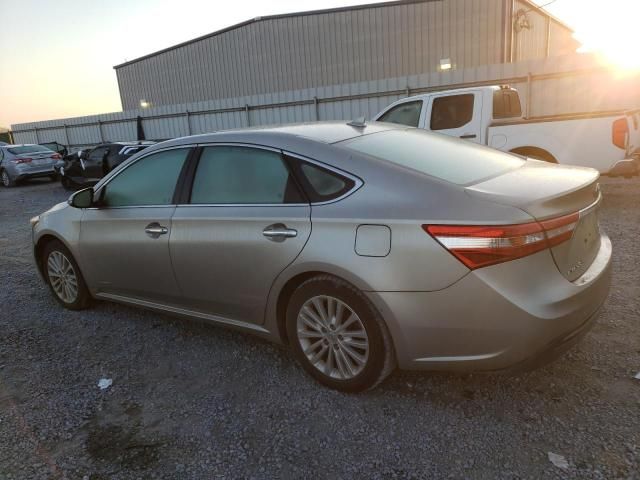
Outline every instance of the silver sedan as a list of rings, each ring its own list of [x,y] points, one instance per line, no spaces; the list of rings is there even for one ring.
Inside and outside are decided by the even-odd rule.
[[[49,177],[53,180],[57,180],[57,176],[54,166],[58,160],[62,159],[61,155],[43,146],[31,144],[24,144],[20,145],[0,145],[0,179],[5,187],[12,187],[19,181],[26,179],[40,177]]]
[[[377,385],[397,366],[404,369],[487,371],[522,368],[556,356],[578,340],[591,327],[610,288],[611,242],[598,228],[598,206],[601,200],[597,171],[529,160],[440,135],[389,124],[321,123],[234,131],[182,138],[158,144],[137,154],[90,189],[77,192],[68,200],[32,220],[35,259],[39,270],[58,302],[68,309],[83,309],[94,299],[114,301],[238,328],[290,346],[306,372],[327,386],[346,391],[360,391]]]

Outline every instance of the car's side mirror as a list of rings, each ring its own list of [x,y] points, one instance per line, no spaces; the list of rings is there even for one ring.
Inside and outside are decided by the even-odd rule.
[[[89,187],[76,192],[71,195],[68,201],[69,205],[75,208],[90,208],[93,204],[93,197],[94,193],[93,188]]]

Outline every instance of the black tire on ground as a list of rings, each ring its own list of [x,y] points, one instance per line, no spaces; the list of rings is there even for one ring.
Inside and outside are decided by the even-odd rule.
[[[15,186],[15,180],[11,179],[11,178],[5,170],[1,170],[3,171],[0,171],[0,178],[3,186],[8,188],[11,187]]]
[[[78,265],[70,251],[58,240],[51,240],[45,246],[42,252],[42,265],[43,275],[48,285],[55,300],[64,307],[71,310],[81,310],[90,306],[92,299]],[[65,256],[70,263],[74,271],[77,281],[77,294],[75,300],[71,302],[64,301],[55,291],[49,276],[48,267],[48,262],[49,258],[54,252],[58,252]]]
[[[396,359],[392,339],[383,318],[368,298],[359,290],[352,285],[341,279],[330,275],[318,275],[303,282],[294,292],[289,301],[286,314],[286,325],[288,338],[295,356],[307,373],[324,385],[340,391],[354,393],[373,388],[383,381],[394,369],[396,365]],[[355,312],[360,319],[365,330],[369,341],[369,356],[360,373],[349,379],[336,379],[322,372],[312,364],[303,351],[298,335],[297,321],[299,313],[306,301],[318,296],[329,296],[339,300],[345,304]]]

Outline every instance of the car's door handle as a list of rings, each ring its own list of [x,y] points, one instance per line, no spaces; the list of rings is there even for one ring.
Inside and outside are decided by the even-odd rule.
[[[465,139],[477,138],[477,134],[465,134],[463,135],[462,135],[458,138]]]
[[[154,223],[149,224],[145,229],[146,233],[153,238],[157,238],[161,235],[167,234],[169,230],[168,229],[167,227],[162,226],[159,224],[154,222]]]
[[[263,235],[268,238],[272,240],[278,241],[282,241],[287,238],[293,238],[297,236],[297,230],[287,228],[286,225],[278,223],[268,226],[263,230]]]

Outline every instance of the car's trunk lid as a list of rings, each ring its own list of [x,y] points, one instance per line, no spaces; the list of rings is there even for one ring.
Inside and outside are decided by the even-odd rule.
[[[30,167],[34,167],[47,166],[54,163],[56,160],[53,155],[58,155],[54,152],[30,152],[26,153],[23,153],[16,156],[16,160],[23,159],[30,159],[30,161],[27,165]]]
[[[539,221],[547,220],[580,212],[579,220],[570,239],[552,248],[552,254],[559,271],[570,281],[576,280],[589,268],[596,256],[600,247],[600,236],[597,217],[597,210],[601,197],[598,182],[599,174],[595,170],[576,167],[559,166],[529,159],[523,167],[466,188],[467,193],[474,197],[520,208]]]

